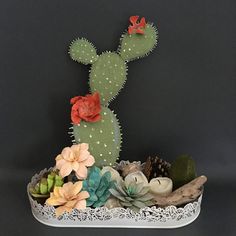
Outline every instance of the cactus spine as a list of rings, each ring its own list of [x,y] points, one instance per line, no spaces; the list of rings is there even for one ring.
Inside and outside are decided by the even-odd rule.
[[[117,52],[104,52],[100,55],[97,55],[96,48],[87,39],[79,38],[72,42],[69,48],[69,53],[72,59],[86,65],[91,64],[91,68],[89,76],[89,85],[92,93],[97,92],[100,94],[100,99],[103,106],[101,116],[102,114],[102,119],[95,123],[91,123],[83,122],[79,125],[73,125],[73,133],[76,143],[85,142],[89,143],[91,154],[96,158],[96,165],[101,166],[109,164],[109,165],[113,165],[117,158],[118,158],[121,144],[121,137],[119,123],[115,115],[108,107],[109,103],[115,98],[123,87],[126,81],[127,71],[127,62],[134,60],[149,54],[156,45],[158,36],[156,28],[151,24],[148,23],[143,30],[144,34],[130,34],[126,32],[122,35]]]

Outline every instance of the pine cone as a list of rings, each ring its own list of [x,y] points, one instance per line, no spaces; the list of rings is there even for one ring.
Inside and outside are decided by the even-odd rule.
[[[143,171],[145,175],[149,181],[153,178],[160,177],[169,177],[169,171],[171,164],[156,156],[157,157],[148,157],[145,164],[144,169],[144,171]]]

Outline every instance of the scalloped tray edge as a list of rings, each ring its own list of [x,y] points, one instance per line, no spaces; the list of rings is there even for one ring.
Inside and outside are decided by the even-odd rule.
[[[195,221],[199,215],[201,210],[202,195],[193,202],[189,203],[182,207],[169,206],[165,208],[151,207],[142,208],[139,213],[134,213],[129,209],[119,208],[109,209],[102,207],[94,209],[88,208],[79,211],[75,209],[70,213],[64,213],[61,217],[57,218],[55,216],[55,208],[46,204],[42,205],[33,200],[29,193],[29,187],[37,181],[48,169],[43,169],[40,173],[33,176],[31,182],[27,186],[27,191],[31,207],[32,214],[36,220],[45,225],[56,227],[77,227],[100,228],[165,228],[167,229],[183,227]]]

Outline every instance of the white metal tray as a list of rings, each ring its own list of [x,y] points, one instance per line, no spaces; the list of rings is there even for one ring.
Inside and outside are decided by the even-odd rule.
[[[93,209],[88,207],[84,210],[79,210],[75,209],[70,213],[65,213],[61,216],[58,219],[55,214],[55,208],[46,204],[42,205],[33,199],[29,193],[29,188],[36,183],[47,170],[46,168],[39,173],[33,176],[31,181],[27,187],[27,191],[30,202],[33,215],[38,221],[46,225],[58,227],[91,227],[114,228],[178,228],[189,224],[197,218],[200,212],[201,206],[202,195],[195,201],[187,204],[182,207],[169,206],[165,208],[153,207],[148,207],[141,209],[139,213],[136,213],[129,209],[119,208],[109,209],[102,207]]]

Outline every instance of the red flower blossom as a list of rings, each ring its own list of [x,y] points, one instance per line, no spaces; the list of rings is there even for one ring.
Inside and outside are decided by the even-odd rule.
[[[72,104],[71,115],[71,119],[74,124],[80,124],[80,121],[83,120],[89,122],[96,122],[100,120],[101,118],[101,114],[100,116],[101,109],[99,93],[95,93],[93,94],[89,94],[84,97],[82,96],[77,96],[71,99],[70,103]]]
[[[141,18],[140,22],[137,22],[139,17],[140,16],[131,16],[129,20],[130,20],[131,24],[128,28],[128,33],[131,34],[135,34],[133,33],[140,34],[144,34],[144,29],[146,25],[146,22],[144,17]]]

